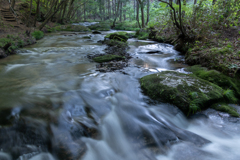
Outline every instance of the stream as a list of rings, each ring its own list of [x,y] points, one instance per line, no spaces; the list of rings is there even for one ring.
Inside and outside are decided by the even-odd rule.
[[[86,55],[104,53],[105,46],[97,41],[103,40],[105,35],[116,31],[112,30],[98,34],[61,32],[48,34],[35,44],[19,50],[17,54],[1,60],[0,67],[0,160],[103,160],[238,160],[240,156],[240,118],[231,117],[227,114],[210,109],[201,112],[187,119],[179,109],[172,105],[153,101],[142,93],[139,82],[140,77],[166,70],[172,70],[185,73],[184,69],[185,65],[178,62],[185,58],[174,50],[173,46],[152,41],[143,41],[132,38],[128,40],[130,48],[129,52],[133,58],[129,61],[129,66],[119,71],[103,73],[96,71],[96,63],[88,59]],[[150,51],[159,51],[153,54],[146,54]],[[84,36],[90,36],[92,39],[85,39]]]

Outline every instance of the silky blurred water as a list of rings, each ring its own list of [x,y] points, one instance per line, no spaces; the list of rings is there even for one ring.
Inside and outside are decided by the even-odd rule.
[[[133,56],[128,67],[119,71],[104,73],[96,72],[96,64],[87,58],[87,54],[96,54],[103,53],[106,46],[97,42],[104,39],[104,35],[115,31],[110,31],[97,35],[86,33],[75,33],[65,32],[50,34],[46,36],[36,44],[20,50],[18,54],[9,57],[0,61],[0,107],[9,116],[0,119],[1,132],[0,147],[0,158],[26,160],[24,159],[38,160],[42,159],[49,160],[81,159],[86,160],[143,160],[147,159],[160,160],[227,160],[237,160],[240,156],[240,138],[239,133],[240,127],[239,118],[233,118],[226,114],[212,110],[208,110],[188,120],[176,107],[169,104],[157,103],[141,93],[139,79],[143,76],[165,70],[172,70],[183,72],[186,65],[176,62],[176,59],[184,58],[168,44],[160,44],[153,41],[141,41],[134,39],[127,40],[130,46],[129,53]],[[149,51],[157,51],[153,54],[148,54]],[[84,36],[90,36],[90,39],[84,39]],[[10,123],[14,126],[7,127]]]

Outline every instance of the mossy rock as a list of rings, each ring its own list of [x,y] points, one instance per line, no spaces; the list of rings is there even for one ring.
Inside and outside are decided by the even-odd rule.
[[[223,88],[224,89],[230,89],[234,91],[236,96],[239,97],[240,97],[240,79],[239,81],[238,77],[233,78],[225,75],[222,73],[215,70],[209,70],[206,68],[200,66],[200,65],[196,65],[194,66],[186,68],[195,75],[200,78],[206,80],[219,86]]]
[[[237,111],[234,107],[232,107],[225,103],[217,103],[213,105],[212,104],[211,108],[215,109],[215,110],[228,113],[232,116],[235,117],[239,117],[239,113]]]
[[[66,31],[81,32],[90,31],[90,29],[84,26],[78,25],[62,25],[58,26],[55,27],[51,29],[53,30],[60,31]]]
[[[90,28],[92,30],[105,31],[109,31],[111,29],[110,24],[106,23],[99,23],[95,24],[87,27]]]
[[[94,61],[100,63],[107,62],[115,60],[121,60],[125,58],[126,57],[115,55],[109,54],[105,54],[107,55],[100,56],[93,58]]]
[[[109,39],[114,40],[120,41],[123,42],[127,42],[128,38],[126,35],[114,33],[110,35],[109,38]]]
[[[120,32],[114,32],[116,33],[111,33],[106,35],[105,38],[110,38],[110,36],[114,34],[123,35],[127,37],[128,38],[132,38],[134,35],[134,33]]]
[[[81,38],[86,39],[91,39],[91,37],[89,36],[84,36]]]
[[[192,75],[185,74],[172,71],[163,72],[146,76],[140,79],[141,87],[143,90],[143,92],[152,98],[160,101],[170,103],[175,105],[187,115],[192,114],[199,110],[205,109],[215,103],[225,100],[224,91],[221,87]]]

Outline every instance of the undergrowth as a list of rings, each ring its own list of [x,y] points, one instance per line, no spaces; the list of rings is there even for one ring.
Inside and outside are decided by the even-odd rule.
[[[34,31],[33,33],[32,31],[32,36],[37,40],[38,40],[44,37],[44,33],[41,31]]]

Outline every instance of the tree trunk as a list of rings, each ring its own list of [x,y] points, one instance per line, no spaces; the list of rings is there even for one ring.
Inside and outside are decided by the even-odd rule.
[[[37,0],[37,4],[36,13],[34,21],[34,27],[36,27],[37,17],[38,19],[39,13],[40,7],[39,9],[40,5],[39,7],[40,1],[41,0]]]
[[[15,0],[12,0],[11,6],[14,10],[15,3]]]
[[[73,6],[74,0],[71,0],[70,4],[69,5],[67,16],[67,18],[70,18],[70,16],[73,10],[74,10]]]
[[[66,9],[68,4],[68,0],[66,0],[63,7],[63,12],[61,18],[61,22],[64,23],[64,19],[66,11]]]
[[[136,0],[132,0],[134,1],[134,17],[136,17]]]
[[[28,19],[27,27],[30,27],[31,18],[29,17],[31,17],[32,7],[32,0],[30,2],[30,11]]]
[[[52,0],[52,2],[51,6],[48,10],[44,17],[45,18],[49,16],[51,12],[54,7],[57,0]]]
[[[83,9],[84,15],[84,21],[86,21],[86,1],[84,0],[84,11]]]
[[[194,0],[194,4],[197,4],[197,0]]]
[[[113,29],[115,26],[116,20],[118,16],[120,5],[121,1],[120,3],[120,0],[118,0],[117,9],[115,13],[116,13],[115,16],[112,27]]]
[[[144,6],[142,1],[141,6],[141,14],[142,24],[142,28],[145,28],[145,24],[144,15]]]
[[[124,6],[123,4],[124,8],[123,13],[124,21],[126,21],[126,2],[124,2]]]
[[[138,23],[139,28],[141,28],[141,26],[139,20],[139,2],[137,0],[137,4],[136,8],[137,12],[136,19]]]
[[[48,22],[58,11],[59,9],[65,1],[66,0],[62,0],[58,5],[56,8],[56,10],[47,18],[46,19],[39,27],[39,30],[43,30],[42,29]]]
[[[120,2],[120,22],[122,22],[122,2]]]
[[[150,5],[150,0],[147,0],[147,18],[146,25],[148,25],[149,19]]]
[[[143,1],[139,0],[138,0],[139,6],[140,4],[141,12],[141,16],[142,24],[142,28],[146,27],[145,26],[144,13],[144,5]]]

